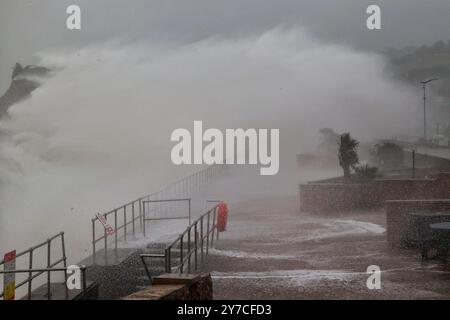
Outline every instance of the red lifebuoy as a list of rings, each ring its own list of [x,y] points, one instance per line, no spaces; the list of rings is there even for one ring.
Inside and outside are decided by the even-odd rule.
[[[228,212],[228,208],[226,203],[223,202],[218,205],[218,215],[217,228],[219,232],[222,232],[226,231],[227,221]]]

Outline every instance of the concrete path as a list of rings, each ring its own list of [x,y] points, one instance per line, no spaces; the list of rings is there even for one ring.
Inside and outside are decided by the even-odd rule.
[[[450,269],[433,261],[422,264],[418,250],[395,251],[387,247],[385,228],[385,215],[383,210],[353,212],[328,216],[315,216],[299,213],[297,191],[286,180],[287,190],[280,190],[279,185],[269,183],[261,188],[274,192],[254,192],[243,196],[242,186],[246,184],[262,186],[250,181],[248,176],[244,178],[240,176],[241,182],[234,181],[231,185],[239,186],[239,195],[231,196],[229,224],[227,232],[223,233],[208,259],[206,269],[212,273],[215,299],[450,299]],[[374,264],[381,268],[381,290],[369,290],[366,284],[368,277],[367,268]]]

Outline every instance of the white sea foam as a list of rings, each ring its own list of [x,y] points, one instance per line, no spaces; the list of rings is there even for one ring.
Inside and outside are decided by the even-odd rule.
[[[238,258],[259,259],[263,259],[284,260],[288,260],[299,259],[299,257],[292,255],[278,255],[274,254],[258,253],[253,253],[241,251],[225,250],[224,250],[213,249],[209,251],[210,254],[224,256],[234,258]]]
[[[298,286],[299,285],[306,285],[310,283],[327,280],[328,281],[333,281],[337,280],[342,281],[351,279],[357,277],[365,276],[367,273],[346,271],[340,270],[314,270],[301,269],[297,270],[278,270],[259,272],[213,272],[211,276],[215,279],[242,279],[249,280],[253,279],[268,280],[283,280],[292,285]]]

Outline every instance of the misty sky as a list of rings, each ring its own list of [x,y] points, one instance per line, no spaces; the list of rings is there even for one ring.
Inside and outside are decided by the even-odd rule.
[[[278,25],[302,25],[325,41],[343,42],[362,49],[377,50],[392,46],[399,47],[410,45],[429,44],[437,40],[450,40],[450,1],[445,0],[258,0],[71,0],[0,0],[0,92],[4,92],[9,84],[12,65],[18,60],[24,64],[33,63],[32,55],[43,49],[82,45],[119,37],[123,39],[152,41],[163,40],[177,43],[193,41],[206,37],[218,35],[230,36],[263,31]],[[83,16],[83,31],[68,31],[65,27],[66,14],[64,9],[71,4],[81,5]],[[366,15],[365,10],[369,4],[381,5],[383,30],[379,31],[368,31],[365,27]]]

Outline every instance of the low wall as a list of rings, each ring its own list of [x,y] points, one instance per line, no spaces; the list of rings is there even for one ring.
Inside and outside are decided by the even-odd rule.
[[[356,209],[364,209],[383,206],[385,201],[390,200],[433,199],[450,199],[450,173],[442,173],[431,179],[378,179],[365,183],[330,183],[321,181],[300,185],[300,212],[323,213]]]
[[[416,168],[433,168],[437,169],[441,171],[446,171],[450,170],[450,160],[440,157],[429,154],[426,154],[427,150],[420,150],[423,148],[419,148],[419,150],[416,150],[415,157],[415,162]],[[412,156],[410,150],[404,150],[405,156],[406,161],[408,166],[412,167]],[[439,150],[438,148],[433,150]]]
[[[378,189],[375,184],[338,184],[321,183],[317,184],[308,184],[300,186],[300,212],[319,213],[324,213],[332,211],[340,211],[353,209],[374,207],[378,205],[380,201],[380,197]]]
[[[440,173],[433,178],[423,179],[387,179],[375,180],[379,185],[381,196],[383,201],[390,200],[426,199],[443,199],[450,198],[450,177],[449,173]]]
[[[190,275],[165,274],[158,277],[155,277],[152,286],[123,298],[123,300],[198,300],[196,301],[213,300],[213,295],[212,280],[210,274]]]
[[[383,205],[383,202],[387,200],[397,200],[420,199],[427,199],[434,198],[436,180],[432,179],[389,179],[387,180],[376,180],[375,182],[378,186],[380,194],[380,205]]]
[[[437,199],[420,200],[390,200],[386,201],[386,212],[387,240],[391,246],[397,246],[411,244],[408,238],[410,223],[408,215],[409,212],[428,211],[437,211],[435,212],[450,210],[450,199],[445,199],[441,200]]]

